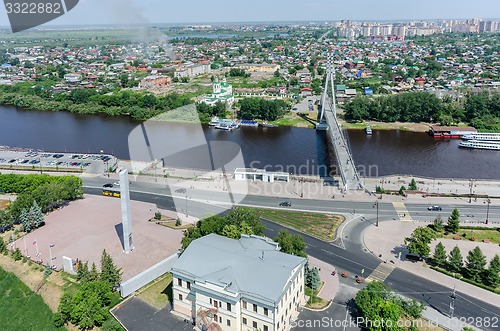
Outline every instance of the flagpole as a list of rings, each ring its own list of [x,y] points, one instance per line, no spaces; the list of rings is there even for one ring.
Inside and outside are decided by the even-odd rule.
[[[40,259],[39,255],[40,255],[38,247],[38,243],[36,238],[35,237],[35,242],[37,254],[36,253],[37,259],[38,262]]]
[[[24,235],[23,236],[23,240],[25,248],[25,254],[27,258],[30,258],[28,251],[27,245],[26,243],[26,239]]]

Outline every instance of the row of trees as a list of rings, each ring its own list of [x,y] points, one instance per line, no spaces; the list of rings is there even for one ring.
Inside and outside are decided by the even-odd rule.
[[[260,98],[252,97],[250,98],[245,98],[239,101],[240,110],[239,113],[240,117],[244,119],[254,119],[259,118],[263,120],[275,120],[281,117],[287,113],[289,109],[289,105],[285,101],[281,100],[267,100]]]
[[[210,121],[210,119],[214,116],[221,117],[225,117],[227,109],[227,105],[224,103],[220,101],[219,100],[216,104],[212,106],[207,104],[203,102],[200,102],[196,104],[196,109],[199,115],[200,120],[202,123],[206,123]]]
[[[242,234],[248,234],[263,235],[265,228],[261,223],[259,219],[259,215],[254,211],[246,209],[237,208],[233,208],[227,215],[223,216],[218,215],[199,220],[195,227],[187,229],[181,242],[183,249],[186,249],[192,241],[207,235],[213,233],[235,239],[239,239]]]
[[[122,271],[114,263],[112,259],[104,249],[101,256],[101,272],[97,271],[97,266],[93,263],[90,271],[88,268],[88,262],[80,263],[78,268],[77,279],[81,285],[74,294],[66,292],[61,298],[57,313],[54,314],[54,323],[58,328],[70,322],[85,330],[90,329],[96,326],[102,326],[101,330],[121,330],[120,326],[111,316],[108,312],[109,307],[113,306],[120,301],[120,297],[114,292],[114,288],[121,280]]]
[[[465,263],[460,250],[457,245],[451,250],[448,256],[444,245],[440,242],[436,245],[432,259],[432,262],[437,266],[454,273],[459,273],[468,278],[478,283],[486,285],[496,289],[500,284],[500,257],[497,253],[494,258],[490,260],[489,267],[486,269],[487,261],[485,256],[482,252],[479,246],[477,246],[468,252]]]
[[[157,96],[147,93],[132,91],[124,91],[113,93],[109,90],[105,90],[98,92],[94,89],[76,89],[68,93],[52,93],[52,86],[56,83],[53,81],[45,81],[34,84],[20,83],[12,85],[0,85],[0,104],[4,104],[13,105],[21,108],[51,111],[68,111],[76,113],[89,114],[103,113],[111,116],[120,115],[126,115],[139,120],[145,120],[153,117],[162,112],[177,108],[192,103],[191,95],[187,94],[180,95],[175,93],[172,93],[165,96]]]
[[[70,201],[83,197],[82,179],[74,176],[55,176],[32,174],[28,175],[14,174],[0,174],[0,190],[7,193],[18,193],[16,200],[9,204],[5,211],[0,211],[0,224],[13,223],[13,220],[20,219],[24,211],[23,217],[28,217],[30,224],[33,219],[29,214],[31,209],[34,208],[33,213],[38,212],[38,208],[43,213],[48,212]]]
[[[373,120],[377,121],[390,122],[398,121],[405,122],[439,122],[444,125],[459,124],[457,123],[465,122],[481,130],[500,130],[500,93],[496,92],[484,92],[466,95],[465,101],[461,104],[449,97],[440,99],[435,95],[425,92],[412,92],[374,98],[367,96],[359,96],[347,102],[345,106],[345,120],[352,121]]]

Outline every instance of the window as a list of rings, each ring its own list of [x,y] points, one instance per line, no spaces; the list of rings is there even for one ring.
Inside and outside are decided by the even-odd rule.
[[[253,327],[256,328],[257,328],[257,322],[255,321],[253,321]]]
[[[215,300],[213,302],[215,308],[218,308],[218,302],[219,301]]]
[[[280,323],[278,321],[277,326],[278,331],[280,327]]]
[[[262,330],[267,331],[268,331],[268,326],[266,325],[264,325],[264,329]]]
[[[191,285],[189,281],[187,283],[187,289],[191,290],[189,289],[191,289]]]
[[[247,319],[246,318],[242,318],[243,324],[246,325],[247,325]]]
[[[266,308],[264,308],[264,315],[268,316],[268,309]]]
[[[183,299],[183,298],[182,294],[179,294],[179,300],[182,301]]]
[[[230,303],[226,303],[226,309],[229,311],[231,311],[231,304]]]
[[[246,309],[247,309],[247,302],[246,301],[242,301],[243,308]]]
[[[222,323],[222,317],[219,317],[219,323]]]
[[[253,304],[253,311],[256,312],[257,312],[257,305],[255,304]]]
[[[227,322],[227,326],[231,326],[231,322],[228,318]]]
[[[210,303],[212,306],[212,302],[213,302],[211,297],[210,299]]]
[[[217,322],[218,320],[218,315],[214,315],[214,321]]]
[[[179,287],[180,285],[182,288],[182,279],[178,278],[178,283],[177,281]]]

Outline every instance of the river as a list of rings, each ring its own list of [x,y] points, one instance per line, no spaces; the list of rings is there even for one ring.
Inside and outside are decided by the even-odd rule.
[[[443,178],[463,178],[500,179],[500,152],[494,151],[471,150],[458,148],[458,141],[435,140],[427,134],[394,130],[374,130],[373,136],[366,136],[363,130],[349,130],[348,134],[354,160],[362,176],[377,176],[401,174]],[[10,106],[0,106],[0,145],[37,149],[47,151],[90,152],[100,152],[111,153],[122,159],[129,159],[128,134],[141,123],[126,117],[110,117],[94,115],[81,115],[64,112],[47,112],[20,110]],[[202,130],[208,141],[229,141],[240,145],[246,167],[252,166],[303,174],[324,174],[332,161],[328,151],[325,134],[314,130],[290,127],[268,128],[245,127],[233,132],[223,132],[210,127],[183,123],[161,123],[161,128],[166,134],[168,140],[181,142],[186,133],[195,130]]]

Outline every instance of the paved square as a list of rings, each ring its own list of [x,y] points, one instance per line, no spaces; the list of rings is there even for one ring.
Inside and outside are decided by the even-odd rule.
[[[86,195],[84,199],[71,202],[69,206],[51,213],[45,217],[46,225],[16,241],[16,245],[26,255],[30,255],[32,260],[36,261],[36,246],[45,265],[50,259],[50,250],[52,251],[53,263],[58,269],[62,269],[62,257],[65,256],[89,262],[89,268],[93,261],[99,268],[101,255],[104,248],[111,255],[116,265],[122,268],[123,274],[122,281],[127,280],[178,251],[183,232],[179,230],[174,230],[147,221],[153,217],[157,207],[153,204],[131,201],[132,227],[134,250],[129,254],[124,254],[121,241],[121,210],[120,199],[116,198]],[[53,247],[49,247],[53,243]]]

